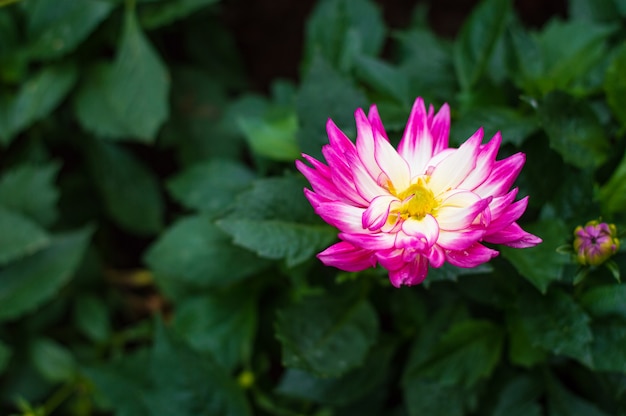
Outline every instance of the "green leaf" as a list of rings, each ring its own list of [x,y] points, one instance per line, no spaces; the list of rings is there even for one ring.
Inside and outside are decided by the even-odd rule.
[[[12,169],[5,171],[0,180],[0,205],[22,214],[45,226],[51,225],[55,220],[57,216],[56,206],[59,194],[54,185],[55,178],[60,167],[56,162],[43,165],[20,165]]]
[[[462,416],[466,414],[465,409],[465,401],[470,399],[470,396],[466,390],[458,386],[450,386],[442,385],[436,381],[430,379],[419,377],[417,375],[404,381],[404,398],[409,416],[421,416],[425,415],[434,416]]]
[[[156,276],[157,282],[168,295],[175,296],[185,292],[194,292],[201,288],[231,285],[267,267],[267,262],[246,250],[232,245],[228,236],[218,229],[209,218],[202,216],[193,216],[183,218],[175,223],[163,233],[157,241],[148,249],[145,260]]]
[[[76,328],[80,330],[87,337],[94,342],[105,342],[111,333],[111,324],[109,319],[109,315],[106,304],[102,299],[91,294],[82,294],[75,300],[74,311],[74,321]]]
[[[46,232],[33,222],[19,213],[6,209],[0,204],[0,265],[4,265],[9,262],[34,253],[47,245],[50,240]]]
[[[509,75],[518,87],[531,96],[538,96],[543,94],[538,84],[543,72],[543,60],[540,48],[539,41],[534,37],[519,23],[514,23],[508,28],[505,39],[506,44],[508,48],[507,63]]]
[[[325,129],[326,122],[330,117],[340,127],[350,127],[354,132],[354,122],[353,115],[355,110],[366,105],[367,101],[366,97],[356,86],[353,81],[342,76],[336,71],[320,56],[316,56],[304,77],[299,90],[296,102],[297,115],[300,122],[300,130],[297,136],[299,147],[303,152],[317,158],[321,158],[321,147],[328,142]]]
[[[510,0],[483,0],[473,11],[463,26],[455,44],[454,61],[459,82],[463,90],[468,91],[477,83],[486,69],[498,42],[502,38],[511,8]]]
[[[547,405],[550,416],[570,416],[574,415],[587,416],[609,416],[602,411],[594,404],[573,393],[560,383],[556,378],[551,376],[547,381]]]
[[[442,383],[439,379],[428,378],[422,375],[420,370],[436,352],[436,348],[444,334],[448,332],[451,327],[460,323],[468,321],[468,312],[464,304],[448,299],[419,327],[419,333],[415,336],[408,363],[406,364],[402,381],[404,399],[410,416],[428,415],[443,416],[463,416],[466,402],[472,400],[472,393],[460,385],[452,386]]]
[[[94,384],[99,395],[105,399],[106,409],[114,409],[116,416],[150,416],[146,407],[145,400],[141,400],[145,392],[149,388],[150,378],[146,371],[150,364],[149,351],[141,349],[130,353],[125,354],[109,362],[83,368],[82,369]]]
[[[626,45],[623,45],[618,51],[606,72],[604,87],[607,101],[611,109],[623,126],[626,125],[626,80],[623,75],[626,71]]]
[[[220,0],[172,0],[143,5],[140,9],[140,19],[142,27],[150,29],[169,24],[177,20],[199,11],[203,8],[216,3]]]
[[[578,94],[585,94],[589,87],[584,85],[592,70],[600,64],[606,55],[606,39],[615,29],[611,27],[578,20],[572,20],[565,22],[553,18],[545,27],[541,33],[529,34],[520,25],[516,25],[511,28],[508,38],[510,54],[509,59],[509,71],[518,86],[531,96],[539,97],[556,90],[562,90]]]
[[[622,212],[626,202],[626,152],[615,170],[609,180],[600,188],[599,197],[601,204],[603,214],[609,214]]]
[[[442,335],[448,331],[451,326],[469,320],[469,314],[464,304],[446,299],[447,301],[433,313],[429,317],[424,324],[419,325],[419,331],[414,340],[409,360],[404,371],[404,380],[417,377],[421,377],[418,369],[422,367],[430,357],[436,346],[440,341]]]
[[[260,156],[266,157],[272,160],[291,162],[300,156],[300,151],[296,139],[296,134],[298,130],[298,121],[295,113],[282,111],[278,114],[268,115],[264,117],[242,117],[238,119],[238,124],[253,152]]]
[[[377,6],[371,0],[325,0],[319,2],[307,21],[305,36],[305,62],[309,63],[316,60],[317,53],[321,53],[324,57],[334,68],[346,70],[352,66],[354,58],[358,55],[376,56],[382,49],[385,38],[385,25],[381,14]]]
[[[4,12],[6,13],[0,13],[0,60],[4,62],[11,57],[17,48],[15,47],[18,43],[18,36],[17,23],[10,13]],[[6,80],[4,71],[0,71],[0,79],[4,79]]]
[[[355,72],[357,77],[374,89],[377,93],[389,96],[395,99],[400,103],[410,106],[411,100],[415,97],[411,97],[408,90],[409,84],[409,78],[407,74],[399,68],[391,65],[385,61],[366,56],[358,56],[356,62]]]
[[[590,347],[593,336],[589,326],[590,318],[580,306],[570,296],[559,290],[553,289],[545,295],[540,295],[535,292],[524,293],[518,299],[521,324],[531,340],[533,346],[542,348],[555,354],[571,357],[591,367],[592,359]]]
[[[12,354],[12,350],[8,345],[1,341],[0,342],[0,375],[2,375],[10,361]]]
[[[561,246],[568,237],[569,233],[562,221],[554,219],[540,221],[524,227],[527,231],[536,235],[542,238],[543,242],[537,246],[531,248],[517,249],[506,247],[501,247],[502,254],[508,261],[512,263],[519,273],[529,281],[541,292],[545,293],[552,282],[560,280],[561,278],[563,266],[567,263],[569,259],[556,251],[557,247]]]
[[[519,376],[511,380],[503,389],[498,396],[498,400],[492,416],[543,416],[542,408],[539,402],[542,391],[541,385],[527,376]]]
[[[169,76],[166,68],[160,58],[142,32],[132,11],[127,11],[125,19],[123,35],[113,64],[103,64],[92,69],[78,92],[74,104],[78,119],[84,128],[106,138],[121,139],[134,139],[145,142],[153,142],[160,127],[168,116],[169,111],[168,102]]]
[[[626,321],[617,319],[609,319],[611,320],[593,321],[592,328],[594,340],[591,346],[592,350],[594,365],[594,369],[598,371],[617,372],[626,374],[626,350],[623,345],[624,339],[626,339]]]
[[[209,356],[197,353],[191,349],[159,324],[157,328],[154,345],[152,350],[149,371],[152,388],[145,398],[150,414],[165,416],[244,416],[252,414],[245,396],[241,390],[222,368]]]
[[[276,335],[282,346],[282,359],[285,366],[302,369],[320,377],[338,377],[362,364],[371,346],[375,341],[378,334],[378,322],[376,312],[367,301],[325,295],[305,297],[300,302],[279,311],[276,323]]]
[[[595,318],[601,318],[613,316],[621,317],[626,320],[626,285],[618,284],[620,285],[605,285],[592,288],[583,294],[580,299],[581,306],[586,309],[589,314]]]
[[[540,90],[544,94],[556,89],[567,90],[579,80],[583,79],[590,69],[600,61],[606,53],[606,47],[605,43],[609,35],[615,31],[613,27],[581,21],[570,21],[566,22],[556,19],[552,19],[537,38],[540,46],[543,71],[538,83]]]
[[[380,346],[374,346],[370,351],[363,365],[337,378],[319,377],[299,369],[287,369],[280,381],[277,388],[277,392],[282,395],[312,401],[317,403],[341,406],[363,400],[363,398],[383,383],[389,372],[393,349],[391,343]]]
[[[214,292],[186,299],[176,308],[172,324],[173,328],[179,333],[186,342],[199,352],[209,352],[215,357],[219,357],[220,363],[227,371],[231,372],[239,365],[248,363],[251,358],[253,347],[253,341],[257,326],[256,305],[256,294],[247,288],[241,290],[222,292]]]
[[[427,29],[412,29],[408,31],[397,35],[400,46],[401,55],[400,68],[409,79],[410,89],[408,93],[409,97],[422,96],[427,101],[438,100],[442,102],[447,101],[456,94],[458,86],[453,61],[451,45]]]
[[[280,178],[270,178],[255,181],[252,188],[238,196],[236,207],[231,215],[217,222],[218,226],[233,238],[235,244],[255,252],[262,257],[272,259],[285,259],[289,268],[308,259],[316,252],[326,247],[336,239],[336,231],[331,227],[319,224],[312,208],[302,193],[302,189],[305,183],[300,177],[288,176]],[[254,201],[254,210],[249,209],[250,201]]]
[[[545,362],[547,354],[545,350],[535,345],[534,340],[529,333],[523,321],[524,317],[521,314],[519,310],[515,309],[507,312],[508,344],[509,350],[509,360],[516,365],[526,367],[531,367],[540,363]]]
[[[0,321],[16,318],[21,315],[34,309],[54,296],[71,278],[79,264],[88,243],[91,230],[88,229],[54,236],[49,246],[33,255],[12,263],[0,271],[0,313]]]
[[[288,267],[292,267],[310,258],[317,252],[329,246],[336,238],[336,230],[326,225],[315,225],[301,224],[276,220],[267,220],[261,221],[253,219],[239,219],[229,218],[220,221],[216,224],[233,238],[233,243],[256,253],[261,257],[271,259],[285,259]]]
[[[236,205],[233,210],[232,215],[228,218],[259,220],[274,220],[279,219],[287,222],[302,223],[315,223],[318,218],[303,192],[303,188],[308,185],[305,179],[301,176],[288,175],[283,177],[272,177],[255,180],[250,188],[239,195],[236,200]]]
[[[235,205],[236,195],[250,186],[255,174],[246,167],[238,163],[224,160],[214,160],[203,163],[192,165],[169,180],[167,186],[170,193],[177,201],[187,208],[197,210],[210,216],[215,217],[228,213]]]
[[[608,157],[611,147],[602,126],[591,108],[585,101],[577,100],[564,92],[550,92],[540,104],[538,111],[542,124],[550,140],[550,147],[557,151],[566,162],[580,168],[594,168],[600,166]]]
[[[425,378],[435,380],[442,386],[463,385],[467,387],[473,386],[477,381],[490,375],[499,361],[503,342],[503,329],[488,321],[478,320],[466,320],[453,325],[434,347],[430,352],[430,356],[419,366],[412,370]]]
[[[35,367],[46,380],[53,382],[57,382],[70,381],[74,376],[76,368],[76,364],[73,355],[67,348],[53,340],[48,338],[38,338],[31,343],[30,348],[31,359]]]
[[[87,159],[95,185],[101,196],[108,214],[121,226],[134,233],[142,235],[150,235],[159,232],[163,226],[164,204],[156,175],[130,152],[115,144],[98,141],[92,141],[87,149]]]
[[[114,6],[111,2],[95,0],[83,0],[79,1],[69,0],[33,0],[25,3],[28,20],[27,30],[30,41],[29,52],[40,58],[56,58],[72,51],[109,15]]]
[[[486,138],[490,138],[498,132],[502,134],[503,143],[510,143],[518,147],[522,145],[526,138],[530,136],[538,130],[539,126],[537,118],[532,116],[523,115],[519,112],[506,107],[480,107],[468,111],[462,114],[452,125],[451,137],[464,141],[476,132],[478,128],[483,127]]]
[[[619,19],[619,12],[618,8],[613,0],[569,0],[569,14],[571,19],[576,20],[585,20],[595,22],[607,22]]]
[[[66,96],[76,81],[77,75],[76,67],[68,65],[55,65],[46,67],[24,82],[15,96],[11,97],[0,97],[0,144],[7,146],[17,134],[27,128],[35,122],[47,117],[61,102]]]

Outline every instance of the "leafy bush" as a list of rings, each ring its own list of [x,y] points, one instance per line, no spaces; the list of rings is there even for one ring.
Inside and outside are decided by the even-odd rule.
[[[626,255],[619,251],[606,266],[583,268],[556,249],[572,243],[574,227],[598,218],[626,228],[626,44],[626,3],[621,0],[570,0],[568,19],[553,18],[538,30],[524,27],[508,0],[483,0],[472,12],[453,41],[434,34],[419,7],[409,27],[391,32],[372,0],[320,0],[307,20],[299,82],[276,80],[267,95],[253,94],[232,35],[220,22],[220,5],[214,0],[0,0],[0,97],[0,406],[2,414],[208,415],[611,415],[626,414],[626,289],[613,278],[626,268]],[[483,125],[487,138],[501,130],[504,139],[500,157],[522,150],[528,159],[517,184],[531,202],[521,225],[545,241],[534,249],[503,249],[500,257],[477,269],[433,268],[422,286],[392,288],[382,268],[351,274],[322,266],[314,255],[335,241],[337,232],[318,218],[301,192],[307,183],[293,167],[301,152],[320,158],[329,116],[354,139],[353,110],[376,102],[393,141],[399,139],[414,98],[452,107],[452,140],[457,146]]]

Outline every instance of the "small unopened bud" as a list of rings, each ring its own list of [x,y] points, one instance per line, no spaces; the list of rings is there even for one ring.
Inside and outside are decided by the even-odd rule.
[[[581,265],[597,266],[603,263],[618,251],[620,243],[617,237],[617,231],[614,224],[601,223],[595,220],[589,222],[584,226],[578,226],[574,232],[574,248],[577,260]]]
[[[246,370],[243,370],[239,375],[237,379],[238,383],[242,388],[247,389],[251,387],[254,383],[255,382],[255,378],[254,374],[250,371]]]

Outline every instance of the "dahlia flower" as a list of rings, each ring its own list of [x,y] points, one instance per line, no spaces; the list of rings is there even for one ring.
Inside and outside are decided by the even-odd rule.
[[[458,267],[471,268],[486,262],[499,254],[496,250],[483,246],[483,242],[522,248],[537,245],[541,239],[525,231],[515,222],[527,208],[528,197],[515,201],[518,189],[509,190],[525,162],[525,154],[518,153],[499,161],[494,160],[502,140],[499,132],[487,143],[482,145],[483,133],[482,127],[458,148],[449,148],[450,112],[445,103],[435,115],[432,104],[427,111],[423,100],[417,97],[397,149],[390,143],[375,105],[371,106],[368,116],[359,108],[355,113],[357,136],[355,145],[330,119],[327,124],[329,143],[322,148],[325,164],[306,154],[301,155],[311,166],[296,160],[297,169],[310,181],[312,190],[304,189],[305,194],[317,213],[328,223],[338,228],[340,241],[317,255],[324,264],[348,271],[360,271],[379,264],[388,270],[391,283],[395,286],[419,284],[426,278],[429,266],[439,268],[446,262]]]
[[[616,253],[619,248],[620,243],[617,237],[617,231],[614,224],[600,223],[594,220],[589,222],[584,226],[578,226],[574,232],[574,248],[578,262],[582,265],[589,265],[596,266],[603,263]]]

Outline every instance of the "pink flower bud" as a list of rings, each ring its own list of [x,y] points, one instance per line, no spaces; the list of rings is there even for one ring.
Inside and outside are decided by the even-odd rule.
[[[582,265],[589,265],[596,266],[602,264],[609,258],[616,253],[619,248],[620,243],[617,237],[617,231],[614,224],[601,223],[595,220],[589,221],[585,226],[579,226],[575,229],[574,234],[575,238],[574,245],[577,261]]]

